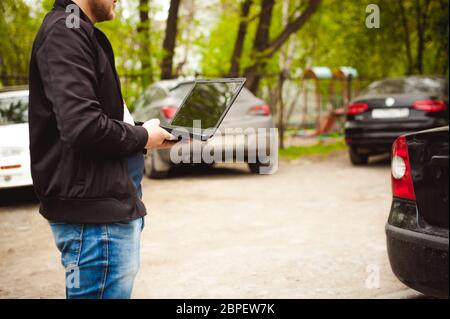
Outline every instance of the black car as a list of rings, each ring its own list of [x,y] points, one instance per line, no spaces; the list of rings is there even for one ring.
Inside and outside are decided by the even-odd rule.
[[[449,280],[448,276],[449,268],[449,200],[448,196],[449,180],[449,126],[442,128],[434,129],[399,137],[394,143],[392,151],[392,181],[393,199],[390,215],[386,226],[387,242],[387,248],[391,267],[396,276],[406,285],[427,295],[443,298],[449,298]]]
[[[399,136],[408,133],[448,125],[449,121],[448,100],[448,82],[443,78],[436,76],[410,76],[377,81],[372,83],[348,106],[345,129],[346,142],[349,146],[350,160],[355,165],[366,165],[370,155],[388,153],[394,140]]]

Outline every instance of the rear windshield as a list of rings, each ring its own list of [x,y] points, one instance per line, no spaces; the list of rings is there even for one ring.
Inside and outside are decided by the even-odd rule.
[[[25,96],[15,97],[6,97],[4,98],[0,97],[0,125],[4,125],[22,123],[26,123],[28,120],[28,97],[26,94]]]
[[[426,94],[439,96],[448,94],[447,84],[445,80],[440,78],[414,77],[409,78],[402,78],[377,81],[369,85],[362,93],[364,95],[389,94]]]
[[[170,95],[182,99],[188,94],[194,84],[195,83],[186,83],[178,86],[173,89],[170,90]]]

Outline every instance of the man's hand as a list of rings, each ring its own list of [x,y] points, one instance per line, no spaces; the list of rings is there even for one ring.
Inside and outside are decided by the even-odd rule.
[[[171,134],[167,131],[159,126],[161,121],[158,119],[151,119],[143,124],[143,128],[147,129],[148,135],[148,140],[145,148],[147,149],[168,148],[176,144],[177,142],[176,138]]]

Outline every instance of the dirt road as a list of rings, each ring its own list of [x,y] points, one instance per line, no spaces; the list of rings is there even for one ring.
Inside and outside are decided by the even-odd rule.
[[[201,172],[179,171],[167,180],[144,180],[144,200],[150,211],[142,236],[141,269],[135,283],[134,298],[367,298],[402,294],[411,292],[396,279],[390,270],[386,253],[384,229],[390,206],[390,190],[389,167],[387,163],[376,163],[363,168],[352,168],[344,152],[332,155],[328,158],[311,157],[293,162],[282,162],[277,173],[269,176],[250,175],[244,165],[227,165]],[[0,298],[64,298],[64,274],[49,228],[43,218],[38,215],[36,202],[21,193],[1,198],[0,211]]]

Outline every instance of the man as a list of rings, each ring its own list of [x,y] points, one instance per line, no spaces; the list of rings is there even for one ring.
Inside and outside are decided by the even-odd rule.
[[[140,198],[140,181],[143,169],[143,150],[173,146],[172,135],[160,127],[157,120],[148,121],[142,125],[135,125],[124,105],[118,76],[115,67],[113,51],[107,38],[101,31],[94,27],[95,23],[113,19],[116,0],[56,0],[53,8],[46,16],[34,42],[30,65],[30,95],[29,118],[31,165],[34,187],[40,201],[40,212],[49,222],[66,271],[66,297],[71,298],[130,298],[134,280],[139,266],[139,241],[146,209]]]

